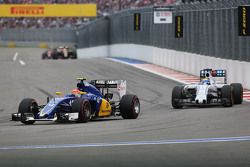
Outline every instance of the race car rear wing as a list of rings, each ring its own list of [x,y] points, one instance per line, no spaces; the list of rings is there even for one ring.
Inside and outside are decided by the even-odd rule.
[[[91,80],[90,83],[91,84],[95,86],[95,87],[99,89],[102,88],[100,89],[108,88],[106,89],[111,88],[116,88],[120,98],[124,95],[126,94],[126,80]]]
[[[224,69],[215,69],[217,70],[209,69],[202,69],[204,70],[200,70],[200,81],[201,81],[205,78],[214,77],[212,78],[217,78],[222,82],[225,84],[227,83],[227,71]],[[220,79],[221,77],[222,79],[222,80]]]

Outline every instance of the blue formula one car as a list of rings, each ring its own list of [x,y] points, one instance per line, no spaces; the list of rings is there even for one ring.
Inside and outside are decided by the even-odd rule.
[[[59,121],[57,122],[73,121],[83,123],[85,123],[92,119],[105,117],[116,116],[121,116],[125,119],[136,119],[140,112],[140,103],[139,98],[135,95],[126,95],[126,80],[93,80],[88,82],[83,78],[78,78],[77,88],[72,90],[71,94],[68,94],[62,97],[57,97],[49,98],[47,104],[39,106],[35,99],[27,98],[23,99],[19,105],[18,113],[12,113],[12,121],[20,121],[25,124],[32,124],[36,121]],[[112,100],[116,93],[118,97],[117,100]],[[117,91],[110,92],[110,88],[112,90],[116,89]],[[57,91],[58,96],[62,93],[58,92]]]

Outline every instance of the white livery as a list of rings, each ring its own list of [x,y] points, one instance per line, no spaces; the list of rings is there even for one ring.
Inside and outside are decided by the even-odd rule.
[[[216,70],[210,69],[202,69],[204,70],[200,70],[200,82],[198,83],[190,84],[179,86],[174,87],[173,91],[172,92],[172,106],[175,108],[182,108],[183,106],[192,105],[222,105],[226,107],[230,107],[234,104],[241,104],[243,100],[243,88],[241,84],[237,83],[227,84],[226,71],[221,69]]]

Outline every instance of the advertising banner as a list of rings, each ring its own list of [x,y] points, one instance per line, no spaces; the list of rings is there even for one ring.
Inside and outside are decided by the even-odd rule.
[[[0,17],[96,17],[97,13],[96,4],[24,4],[20,5],[14,4],[9,4],[7,5],[0,5]]]
[[[140,31],[141,29],[141,14],[139,13],[134,13],[134,31]]]
[[[154,13],[153,11],[154,17],[153,16],[154,20],[154,24],[168,24],[173,22],[172,19],[173,16],[172,11],[173,10],[172,7],[154,7],[153,9]]]
[[[175,16],[175,38],[182,38],[183,36],[183,16]]]
[[[238,16],[239,22],[238,20],[239,26],[239,36],[250,36],[250,6],[239,6],[238,9]]]

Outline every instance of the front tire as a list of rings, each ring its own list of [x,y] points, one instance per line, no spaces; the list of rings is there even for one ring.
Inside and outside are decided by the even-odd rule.
[[[36,122],[32,120],[31,121],[27,121],[24,119],[26,119],[24,114],[27,113],[32,113],[34,116],[35,118],[35,116],[38,112],[38,106],[37,102],[34,99],[28,98],[24,99],[23,99],[19,105],[18,112],[19,113],[21,113],[21,122],[24,124],[31,125],[29,124],[33,124]]]
[[[221,90],[222,102],[224,107],[232,107],[233,103],[233,96],[232,89],[230,85],[224,85]]]
[[[42,58],[43,60],[48,58],[48,56],[44,53],[43,55],[42,53]]]
[[[231,84],[233,95],[234,104],[242,104],[243,100],[243,88],[242,84],[238,83],[233,83]]]
[[[70,59],[77,59],[77,54],[76,53],[72,53],[70,57],[72,58]]]
[[[139,98],[135,95],[124,95],[121,100],[120,103],[120,108],[121,116],[125,119],[136,119],[138,116],[140,112],[140,103]]]
[[[175,86],[172,91],[172,104],[173,108],[178,109],[184,108],[183,107],[183,106],[180,101],[182,100],[183,96],[183,86]]]
[[[89,101],[88,100],[80,99],[76,99],[72,104],[72,112],[77,113],[78,113],[78,122],[81,123],[86,123],[90,120],[91,110],[91,105]]]

